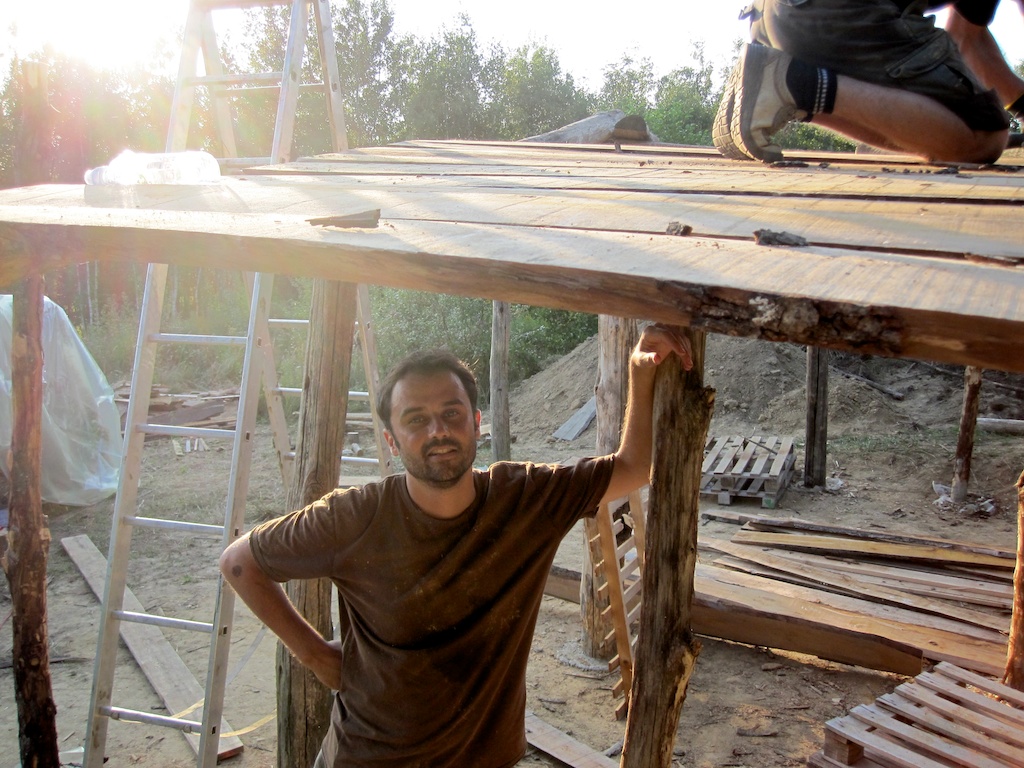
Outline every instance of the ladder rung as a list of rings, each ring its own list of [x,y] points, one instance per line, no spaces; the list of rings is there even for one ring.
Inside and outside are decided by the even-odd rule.
[[[274,391],[281,394],[291,394],[302,395],[302,388],[292,387],[278,387],[274,389]],[[348,394],[349,399],[364,400],[369,400],[369,392],[351,391]],[[368,418],[371,414],[367,414]]]
[[[246,336],[229,336],[186,334],[157,333],[150,335],[149,339],[154,342],[175,343],[182,343],[206,345],[227,345],[244,346],[247,342]]]
[[[277,327],[281,328],[290,327],[306,327],[310,324],[308,319],[271,318],[268,321],[269,326],[273,328]]]
[[[137,427],[138,431],[148,434],[166,436],[197,437],[216,439],[233,437],[235,433],[233,430],[208,428],[182,427],[154,424],[142,424]]]
[[[124,516],[124,521],[129,524],[141,527],[171,530],[215,537],[222,537],[224,533],[224,526],[151,518],[131,516]]]
[[[210,10],[227,9],[241,9],[255,7],[284,6],[293,4],[288,0],[194,0],[196,5]]]
[[[283,72],[276,72],[230,74],[197,76],[185,79],[184,84],[189,85],[244,85],[250,83],[276,83],[279,88],[283,77]]]
[[[229,169],[245,169],[251,167],[271,164],[275,164],[275,160],[269,156],[263,157],[225,158],[218,158],[218,162],[220,163],[222,170]]]
[[[211,76],[190,78],[185,83],[194,87],[206,85],[212,87],[221,86],[222,90],[219,96],[236,97],[245,97],[258,93],[276,92],[281,91],[280,76],[277,83],[264,85],[247,85],[243,84],[255,76],[252,75],[226,75],[215,77]],[[317,91],[324,91],[324,84],[317,82],[311,83],[301,83],[298,87],[300,92]],[[240,80],[242,84],[236,84],[221,82],[230,79]],[[254,77],[262,77],[260,74]]]
[[[186,733],[200,733],[203,725],[199,722],[165,716],[112,706],[102,706],[99,711],[105,716],[114,720],[133,721],[178,729]]]
[[[375,458],[348,456],[343,456],[341,460],[345,463],[360,464],[370,464],[375,465],[379,464],[379,460]]]
[[[116,610],[112,614],[120,620],[133,623],[143,624],[167,628],[187,630],[208,633],[212,633],[213,627],[211,623],[186,620],[128,611]]]

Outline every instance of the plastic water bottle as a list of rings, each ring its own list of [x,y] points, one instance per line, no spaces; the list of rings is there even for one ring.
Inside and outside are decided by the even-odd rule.
[[[220,169],[216,158],[204,151],[188,151],[169,153],[142,153],[125,149],[107,165],[87,170],[83,178],[87,185],[180,184],[196,184],[213,183],[220,179]]]

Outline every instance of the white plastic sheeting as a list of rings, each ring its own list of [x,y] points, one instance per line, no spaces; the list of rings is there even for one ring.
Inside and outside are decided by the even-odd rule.
[[[42,342],[44,359],[43,372],[42,456],[41,496],[44,501],[62,505],[85,506],[99,502],[116,491],[122,446],[119,414],[110,385],[75,331],[63,309],[48,299],[44,299]],[[10,448],[13,421],[11,391],[12,295],[0,295],[0,449],[5,457]],[[7,461],[0,461],[0,466],[9,479]]]

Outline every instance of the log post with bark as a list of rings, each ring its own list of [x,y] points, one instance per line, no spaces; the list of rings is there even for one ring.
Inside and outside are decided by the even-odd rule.
[[[1013,602],[1008,644],[1007,661],[1002,682],[1013,688],[1024,691],[1024,472],[1022,472],[1016,484],[1017,494],[1017,553],[1013,581]]]
[[[12,456],[9,509],[9,548],[4,565],[9,583],[13,607],[13,650],[15,693],[19,725],[19,748],[22,765],[38,768],[55,768],[59,766],[55,703],[49,666],[46,579],[50,534],[42,510],[41,491],[41,433],[43,390],[42,324],[43,320],[43,278],[34,276],[24,281],[14,294],[12,348]]]
[[[625,768],[667,768],[672,765],[675,735],[688,684],[701,645],[690,627],[697,551],[697,527],[703,450],[713,411],[715,392],[704,386],[705,333],[685,329],[692,346],[693,368],[686,373],[675,356],[661,364],[656,375],[654,410],[654,460],[647,521],[646,566],[643,575],[643,607],[621,766]]]
[[[951,499],[957,503],[962,503],[966,500],[970,476],[975,434],[979,407],[979,398],[983,375],[982,368],[967,366],[964,373],[964,394],[954,466],[954,474],[951,487]]]
[[[829,374],[828,369],[829,351],[810,345],[807,349],[806,378],[806,409],[804,483],[807,487],[824,486],[826,482],[827,468],[828,391]]]
[[[350,371],[356,316],[356,284],[316,279],[313,289],[296,455],[288,498],[289,510],[298,509],[320,498],[337,486],[345,437]],[[278,644],[277,661],[278,763],[282,768],[309,768],[313,763],[328,728],[331,706],[329,692],[310,671],[297,662],[285,648]],[[289,597],[303,616],[326,638],[333,638],[331,615],[331,582],[327,579],[290,581],[285,588]]]
[[[510,413],[509,390],[509,353],[511,320],[510,315],[510,306],[508,302],[494,301],[492,307],[492,336],[490,362],[490,409],[492,457],[494,461],[506,461],[511,459]]]

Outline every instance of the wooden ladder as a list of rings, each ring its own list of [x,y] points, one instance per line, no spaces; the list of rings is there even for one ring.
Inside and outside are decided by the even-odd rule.
[[[235,595],[218,577],[212,621],[202,622],[125,610],[132,532],[136,526],[160,530],[172,535],[206,536],[220,539],[222,549],[242,533],[261,380],[285,486],[291,482],[294,453],[284,410],[283,393],[301,393],[302,389],[279,386],[271,336],[274,327],[308,324],[308,320],[274,319],[270,315],[273,274],[247,274],[252,296],[246,336],[187,335],[160,332],[168,266],[154,263],[148,267],[127,414],[119,485],[115,502],[90,706],[84,765],[94,768],[103,766],[109,720],[115,719],[168,727],[183,731],[196,753],[199,768],[213,768],[219,760],[243,749],[236,737],[221,739],[230,730],[222,720]],[[224,150],[234,155],[235,144],[225,88],[245,82],[266,82],[268,75],[226,76],[220,66],[210,13],[217,9],[290,4],[292,16],[283,73],[278,73],[280,93],[271,158],[235,159],[240,166],[286,159],[290,152],[298,78],[302,64],[309,5],[314,7],[329,103],[334,150],[346,149],[328,0],[285,2],[262,0],[192,0],[189,13],[166,148],[169,153],[185,149],[195,87],[204,83],[222,89],[213,101]],[[232,440],[232,461],[222,525],[141,517],[137,505],[144,439],[149,435]],[[113,705],[113,693],[117,651],[122,622],[206,633],[212,636],[202,701],[180,713],[165,695],[168,716]],[[234,346],[244,349],[238,412],[234,430],[168,426],[149,423],[148,415],[158,347],[166,343]],[[365,286],[357,287],[358,334],[369,391],[348,393],[351,398],[370,398],[381,475],[394,471],[373,403],[377,384],[376,349],[370,316],[369,294]],[[201,50],[206,62],[207,76],[196,76],[196,58]]]

